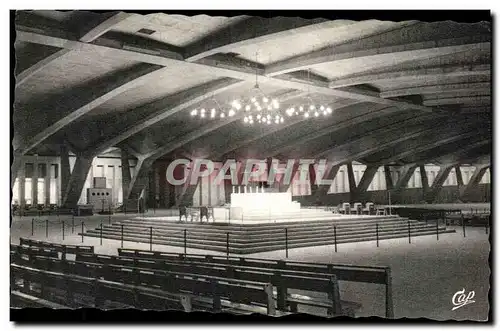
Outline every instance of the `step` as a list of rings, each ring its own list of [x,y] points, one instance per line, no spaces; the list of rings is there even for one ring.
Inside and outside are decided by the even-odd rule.
[[[230,246],[241,248],[256,246],[263,246],[275,244],[277,239],[271,240],[267,239],[246,241],[235,241],[230,239]],[[187,240],[188,247],[190,243],[199,243],[209,245],[213,245],[226,247],[226,238],[211,238],[191,236]],[[328,233],[320,236],[306,236],[291,238],[288,241],[290,245],[296,242],[308,242],[312,244],[322,239],[325,239],[333,243],[333,234]],[[376,238],[374,231],[361,233],[352,233],[337,235],[337,242],[347,239],[369,237]],[[124,233],[123,239],[126,241],[150,242],[149,235],[133,233]],[[164,238],[153,237],[153,243],[164,243],[168,244],[176,242],[183,243],[184,238],[179,236],[174,236],[176,237]],[[394,230],[379,232],[379,238],[389,234],[401,234],[401,236],[406,237],[408,232],[405,228],[400,230]],[[103,231],[103,238],[114,237],[112,238],[121,240],[121,233],[118,233],[110,231]],[[436,233],[435,228],[428,227],[424,227],[419,229],[415,229],[411,234],[412,235],[422,232],[429,232]],[[100,237],[100,231],[94,231],[90,230],[86,235],[91,235],[95,237]],[[285,238],[279,238],[280,244],[284,246]],[[439,231],[445,231],[445,228],[440,228]]]
[[[240,234],[230,233],[230,241],[238,241],[259,240],[265,238],[285,237],[285,234],[282,228],[279,232],[258,234],[259,233],[250,233]],[[334,229],[330,227],[326,229],[318,228],[303,229],[299,231],[288,231],[289,239],[297,236],[322,234],[327,233],[333,235]],[[187,233],[190,238],[196,237],[201,238],[206,238],[226,240],[226,232],[207,233],[202,230],[196,231],[192,230],[188,230]],[[337,235],[360,233],[366,233],[375,232],[375,226],[369,227],[358,227],[346,229],[342,228],[337,229]],[[153,233],[154,237],[162,236],[175,237],[184,237],[184,231],[165,231],[154,229]],[[403,223],[401,224],[386,224],[379,226],[379,232],[397,229],[407,231],[407,223]],[[132,227],[124,227],[124,233],[138,234],[138,232],[149,237],[149,228]],[[436,228],[432,225],[426,225],[422,223],[412,223],[411,230],[412,231],[423,228]],[[103,233],[116,232],[121,233],[121,228],[112,226],[103,226]],[[93,231],[98,232],[101,230],[95,228]]]
[[[380,218],[376,220],[352,220],[348,221],[344,220],[340,221],[336,220],[308,221],[304,222],[288,222],[272,223],[250,224],[230,224],[222,225],[204,222],[203,223],[197,222],[154,222],[142,220],[138,221],[132,220],[121,220],[116,222],[116,224],[131,225],[139,225],[143,227],[148,227],[152,226],[156,228],[166,227],[171,228],[177,227],[182,229],[190,227],[197,227],[204,226],[206,231],[215,230],[226,230],[231,229],[235,231],[243,231],[248,230],[265,231],[271,228],[281,228],[285,227],[289,228],[298,227],[309,227],[315,225],[325,225],[330,226],[334,225],[338,226],[349,225],[351,226],[365,224],[372,224],[386,222],[408,221],[408,218],[401,218],[393,219]]]
[[[284,244],[278,244],[263,246],[262,245],[256,248],[240,248],[230,247],[230,253],[237,254],[245,254],[284,249]],[[289,243],[288,248],[290,249],[295,248],[330,245],[334,244],[330,238],[322,240],[317,238],[313,243],[311,242]],[[226,252],[226,246],[218,244],[210,244],[194,242],[188,242],[187,247],[192,248],[217,251]],[[376,236],[366,236],[359,238],[342,238],[337,240],[337,244],[366,241],[376,241]],[[184,243],[181,241],[176,242],[174,241],[164,242],[166,241],[153,240],[153,244],[161,244],[173,246],[183,247]],[[397,234],[385,234],[379,236],[379,240],[382,240],[406,237],[406,234],[395,233]],[[422,231],[412,234],[412,237],[428,235],[436,235],[435,229],[434,231]],[[127,238],[126,236],[125,241],[132,241],[137,242],[148,243],[150,242],[139,238]],[[443,228],[439,230],[439,234],[451,233],[455,233],[455,230],[447,230]],[[108,235],[103,238],[110,239],[120,240],[119,236]],[[86,234],[87,236],[94,237],[99,237],[96,235]]]
[[[165,231],[169,232],[176,231],[182,231],[185,229],[189,231],[202,231],[205,233],[225,233],[227,232],[243,234],[249,234],[268,233],[274,231],[279,232],[284,231],[284,228],[288,228],[289,231],[314,228],[331,229],[335,226],[339,229],[348,229],[360,227],[371,227],[375,228],[376,223],[365,223],[347,224],[339,225],[328,222],[317,224],[304,223],[291,226],[285,226],[277,224],[273,226],[268,226],[258,229],[246,229],[239,227],[227,227],[222,229],[214,227],[207,223],[187,225],[181,224],[151,224],[122,222],[118,222],[111,225],[121,229],[121,225],[123,225],[125,230],[127,228],[144,229],[148,229],[152,226],[155,231]],[[407,225],[408,221],[404,220],[379,222],[379,226],[383,226],[393,224],[403,224]],[[413,224],[417,223],[417,221],[409,221]]]

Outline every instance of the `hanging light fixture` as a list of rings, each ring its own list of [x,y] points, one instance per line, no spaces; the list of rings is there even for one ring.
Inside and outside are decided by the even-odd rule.
[[[217,118],[221,118],[222,119],[226,117],[226,113],[220,105],[218,101],[216,99],[214,95],[208,101],[210,108],[200,108],[192,109],[190,113],[191,117],[208,118],[213,119]]]
[[[251,97],[240,100],[235,100],[231,103],[232,109],[241,110],[245,112],[245,115],[243,119],[244,123],[249,124],[254,124],[255,122],[263,124],[278,124],[284,122],[284,117],[280,110],[280,104],[277,98],[273,98],[265,94],[260,88],[258,81],[258,69],[256,64],[255,72],[256,73],[255,80],[255,84],[252,90]],[[258,62],[257,59],[258,53],[256,53],[256,63]]]
[[[319,105],[314,102],[310,96],[310,90],[308,86],[308,92],[307,97],[308,103],[301,105],[297,107],[292,107],[288,108],[285,112],[289,117],[296,116],[302,116],[307,119],[310,118],[317,118],[321,116],[327,116],[333,112],[331,108],[327,106],[320,104]],[[310,69],[308,69],[308,81],[311,82],[310,77]]]

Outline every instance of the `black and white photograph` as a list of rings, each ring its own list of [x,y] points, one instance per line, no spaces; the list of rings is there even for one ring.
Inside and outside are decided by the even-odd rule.
[[[11,50],[10,229],[10,321],[46,321],[59,318],[69,321],[92,320],[93,313],[114,316],[125,322],[142,313],[171,321],[218,320],[279,322],[303,319],[327,323],[386,322],[416,319],[435,322],[491,322],[492,296],[493,68],[493,15],[489,10],[433,13],[368,11],[204,10],[22,10],[10,10]]]

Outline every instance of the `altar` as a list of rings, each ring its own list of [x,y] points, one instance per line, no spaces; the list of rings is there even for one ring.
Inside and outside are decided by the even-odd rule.
[[[230,217],[232,220],[269,219],[300,212],[300,203],[292,201],[292,196],[291,192],[248,192],[244,193],[231,193]]]

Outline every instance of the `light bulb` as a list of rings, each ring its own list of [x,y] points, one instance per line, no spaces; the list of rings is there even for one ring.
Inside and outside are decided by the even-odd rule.
[[[278,109],[279,107],[279,105],[277,104],[273,104],[274,109]]]
[[[238,102],[235,106],[236,109],[239,110],[241,109],[241,106]]]
[[[269,101],[267,97],[263,97],[263,99],[262,99],[264,103],[267,103]]]
[[[251,115],[249,115],[249,119],[252,120],[253,120],[253,116]]]
[[[268,105],[267,108],[268,110],[272,110],[272,106]]]
[[[201,113],[200,117],[203,118],[205,117],[205,114],[203,113]]]
[[[271,123],[271,121],[267,121],[267,124],[270,125]]]
[[[254,97],[252,97],[251,100],[251,102],[255,103],[256,102],[256,98]]]
[[[282,116],[280,119],[281,124],[282,123],[284,122],[284,118]]]
[[[298,115],[300,113],[296,112],[295,111],[295,115]]]
[[[309,117],[309,113],[307,111],[305,114],[304,112],[304,117],[307,118]]]
[[[197,114],[197,110],[195,109],[191,111],[191,116],[195,116]]]
[[[225,116],[224,112],[223,114],[222,112],[220,115],[221,118],[224,118]]]
[[[249,124],[253,124],[254,122],[251,118],[249,121]]]
[[[279,120],[277,118],[275,121],[275,124],[279,124]]]
[[[328,113],[332,113],[332,109],[329,107],[328,106],[327,111]]]
[[[230,110],[228,115],[231,117],[235,114],[235,111],[232,109]]]
[[[261,119],[261,115],[259,114],[257,114],[257,119],[261,120],[259,119]]]
[[[294,108],[291,108],[291,111],[292,113],[296,111],[295,110]]]
[[[248,111],[252,108],[251,107],[250,105],[246,105],[245,110]]]
[[[318,117],[319,115],[319,113],[317,111],[314,113],[315,117]]]
[[[300,112],[303,112],[303,107],[301,105],[299,108]]]
[[[328,114],[327,111],[324,111],[323,114],[325,116]]]
[[[310,105],[309,109],[312,110],[315,108],[313,105]]]
[[[205,113],[205,109],[203,107],[201,110],[201,113]]]
[[[247,123],[248,122],[248,118],[246,117],[244,117],[244,122]]]
[[[215,113],[211,113],[211,118],[214,118],[215,117]]]
[[[324,110],[325,108],[322,104],[320,107],[320,110]]]
[[[271,115],[269,114],[266,116],[268,120],[271,118]]]

